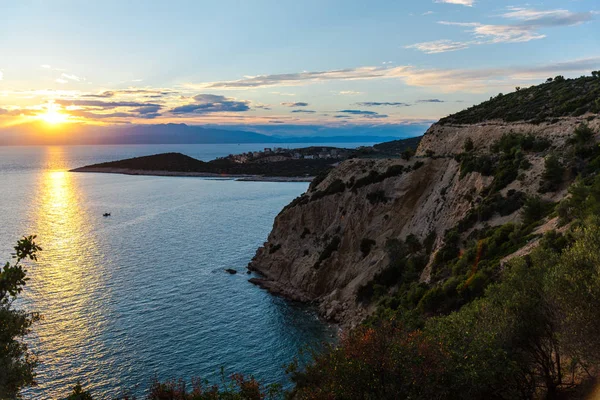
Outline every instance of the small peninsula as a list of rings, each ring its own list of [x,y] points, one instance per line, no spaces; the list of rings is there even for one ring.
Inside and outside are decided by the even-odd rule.
[[[205,162],[180,153],[164,153],[90,165],[71,170],[71,172],[87,172],[138,175],[230,178],[247,181],[304,182],[311,182],[316,176],[326,173],[341,161],[352,158],[387,158],[401,157],[403,153],[417,147],[420,137],[388,142],[372,146],[365,146],[354,149],[320,146],[292,149],[276,148],[266,148],[262,151],[248,152],[219,158]]]

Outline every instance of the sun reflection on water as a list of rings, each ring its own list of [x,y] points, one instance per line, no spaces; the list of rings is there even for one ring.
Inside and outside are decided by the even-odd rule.
[[[102,326],[101,307],[98,301],[102,297],[94,293],[102,287],[97,263],[101,256],[90,226],[87,214],[83,206],[85,201],[73,174],[63,170],[49,170],[42,173],[37,189],[37,201],[31,231],[38,235],[39,242],[43,249],[39,264],[31,270],[30,300],[45,319],[34,329],[35,339],[34,346],[39,356],[38,378],[50,386],[44,393],[53,393],[52,388],[60,388],[61,392],[73,384],[70,380],[77,379],[85,380],[89,372],[86,366],[95,358],[101,356],[102,350],[95,347],[94,336],[99,334]],[[62,152],[54,148],[46,153],[46,165],[61,165]]]

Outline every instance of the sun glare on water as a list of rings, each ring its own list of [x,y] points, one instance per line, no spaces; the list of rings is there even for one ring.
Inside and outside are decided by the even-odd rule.
[[[44,113],[38,115],[38,119],[39,118],[48,124],[53,125],[63,123],[68,121],[69,116],[60,112],[57,105],[53,103],[49,103]]]

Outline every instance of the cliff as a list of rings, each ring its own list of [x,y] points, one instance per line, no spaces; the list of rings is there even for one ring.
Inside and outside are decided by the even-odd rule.
[[[456,123],[449,117],[432,126],[425,134],[412,160],[392,159],[369,160],[355,159],[344,161],[320,181],[313,181],[308,191],[289,205],[277,216],[267,242],[259,249],[248,267],[263,276],[252,281],[273,292],[295,300],[317,302],[323,316],[349,326],[356,325],[375,310],[375,301],[361,301],[359,294],[362,288],[370,285],[391,266],[390,243],[415,238],[425,247],[426,260],[418,272],[419,282],[427,287],[440,284],[448,276],[432,275],[437,253],[447,245],[449,230],[458,231],[460,247],[479,230],[512,222],[519,222],[524,199],[541,195],[541,201],[558,201],[566,195],[566,188],[576,175],[570,167],[563,171],[558,183],[550,184],[547,161],[551,154],[567,167],[573,164],[571,158],[573,132],[583,123],[597,133],[600,129],[600,120],[595,114],[588,112],[581,115],[569,115],[534,121],[508,121],[504,118],[466,123]],[[400,289],[397,284],[384,289],[390,292]]]

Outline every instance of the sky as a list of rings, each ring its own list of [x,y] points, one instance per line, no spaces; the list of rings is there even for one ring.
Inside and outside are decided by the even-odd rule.
[[[527,2],[498,0],[340,1],[336,0],[154,1],[56,1],[0,0],[0,128],[40,122],[49,126],[131,124],[184,123],[201,125],[273,127],[282,126],[349,126],[388,127],[407,125],[425,125],[503,92],[540,83],[550,76],[578,77],[600,68],[600,3],[596,0],[575,0]]]

